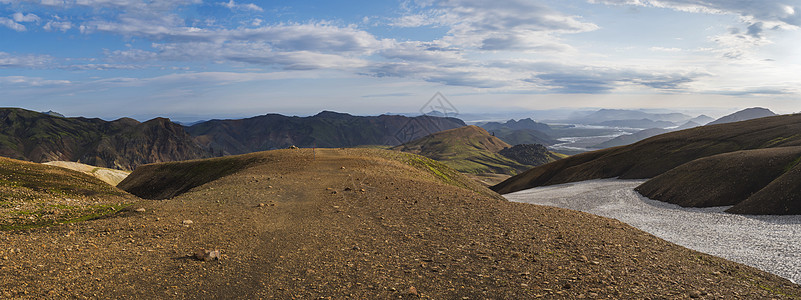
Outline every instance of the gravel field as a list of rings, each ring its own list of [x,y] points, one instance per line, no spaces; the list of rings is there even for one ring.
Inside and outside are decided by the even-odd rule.
[[[679,206],[649,199],[638,194],[633,189],[645,181],[633,180],[604,179],[535,188],[508,194],[504,196],[511,201],[573,209],[619,220],[671,242],[692,249],[755,267],[786,278],[796,283],[801,282],[801,221],[801,216],[757,216],[735,215],[722,212],[729,207],[697,208],[683,208]]]

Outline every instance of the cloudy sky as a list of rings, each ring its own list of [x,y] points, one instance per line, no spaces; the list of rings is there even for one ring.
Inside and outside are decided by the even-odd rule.
[[[0,0],[0,106],[59,111],[67,115],[112,118],[123,116],[168,116],[173,118],[247,116],[269,113],[310,114],[326,109],[362,114],[417,111],[435,92],[441,92],[462,112],[513,111],[567,107],[645,108],[715,108],[732,109],[761,105],[782,113],[801,112],[801,3],[797,0],[496,0],[327,1],[73,0]]]

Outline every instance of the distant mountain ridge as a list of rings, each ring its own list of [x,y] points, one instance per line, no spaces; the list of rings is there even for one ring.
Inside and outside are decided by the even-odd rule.
[[[395,146],[440,131],[467,126],[461,119],[425,116],[409,117],[394,115],[366,116],[354,116],[349,114],[325,111],[309,117],[292,117],[276,114],[271,114],[236,120],[212,120],[185,128],[202,148],[216,156],[247,153],[284,148],[293,145],[300,147],[350,147],[362,145],[386,145]]]
[[[663,121],[675,123],[685,122],[693,118],[691,116],[680,113],[665,113],[661,114],[657,113],[650,113],[637,110],[609,109],[601,109],[585,116],[573,119],[570,121],[580,124],[595,124],[608,121],[637,120],[647,119],[653,121]]]
[[[547,132],[551,130],[550,126],[544,123],[537,122],[530,118],[517,120],[511,119],[504,123],[496,122],[487,122],[479,126],[510,145],[529,144],[553,145],[559,141],[549,136]]]
[[[494,130],[505,128],[516,130],[524,129],[528,129],[542,131],[547,131],[551,129],[547,124],[537,122],[530,118],[524,118],[516,121],[512,119],[504,123],[496,122],[488,122],[479,126],[489,131]]]
[[[720,118],[707,124],[708,125],[722,124],[727,123],[743,121],[759,118],[773,116],[777,115],[770,110],[765,108],[757,107],[745,109]]]
[[[0,109],[0,155],[11,158],[36,162],[59,161],[74,161],[101,167],[129,170],[146,163],[192,159],[210,157],[192,139],[181,126],[170,122],[166,119],[155,119],[142,123],[132,119],[125,118],[110,122],[99,119],[75,118],[64,118],[21,109]]]
[[[312,117],[291,117],[273,114],[238,120],[213,120],[186,127],[179,125],[165,118],[158,118],[143,122],[128,118],[111,121],[83,118],[68,118],[16,108],[1,108],[0,116],[0,156],[36,162],[61,161],[79,162],[100,167],[127,170],[132,170],[144,164],[205,158],[283,148],[293,145],[304,147],[349,147],[368,144],[385,145],[397,145],[439,131],[465,126],[464,122],[455,118],[391,116],[387,115],[364,117],[326,111]]]

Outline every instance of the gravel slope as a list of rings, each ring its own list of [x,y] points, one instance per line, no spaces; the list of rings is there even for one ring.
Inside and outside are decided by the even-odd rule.
[[[687,208],[646,198],[632,190],[645,181],[639,180],[604,179],[536,188],[504,195],[511,201],[553,206],[577,210],[619,220],[671,242],[699,251],[753,266],[789,279],[795,282],[801,282],[801,232],[801,216],[754,216],[729,214],[722,211],[730,207]]]

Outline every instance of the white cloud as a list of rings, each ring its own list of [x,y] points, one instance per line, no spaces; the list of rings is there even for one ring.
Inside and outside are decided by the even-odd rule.
[[[150,61],[154,60],[158,58],[158,54],[154,52],[137,49],[130,49],[126,50],[104,51],[106,57],[113,61],[122,62],[143,62]]]
[[[5,85],[25,86],[30,87],[53,86],[69,85],[69,84],[73,83],[67,80],[49,80],[37,77],[15,76],[6,76],[4,77],[0,77],[0,84]]]
[[[51,20],[46,23],[42,28],[48,31],[60,31],[65,32],[69,30],[73,27],[72,23],[68,21],[53,21]]]
[[[681,11],[697,13],[734,14],[759,22],[776,22],[794,26],[801,26],[801,15],[796,13],[801,9],[801,4],[796,0],[762,0],[758,1],[744,0],[588,0],[593,3],[598,3],[624,5],[649,6],[664,8],[668,8]]]
[[[650,51],[661,52],[680,52],[684,51],[680,48],[672,47],[658,47],[657,46],[649,48]]]
[[[17,12],[12,15],[14,21],[22,23],[25,22],[40,22],[41,19],[36,15],[31,13],[27,14],[19,13],[21,12]]]
[[[0,25],[4,26],[16,31],[21,32],[25,31],[27,30],[25,26],[14,21],[14,20],[3,17],[0,17]]]
[[[13,55],[4,52],[0,52],[0,68],[43,68],[49,65],[49,63],[53,60],[51,56],[37,55]]]
[[[482,0],[443,0],[431,7],[407,14],[393,20],[390,25],[401,27],[416,27],[433,25],[449,27],[448,35],[443,40],[455,46],[492,51],[502,50],[523,51],[562,51],[570,47],[560,41],[556,35],[592,31],[598,29],[597,25],[581,21],[581,17],[566,15],[534,1],[513,0],[490,2]],[[413,6],[410,2],[406,6]]]
[[[251,3],[245,4],[238,4],[233,0],[228,1],[230,2],[220,2],[216,4],[221,5],[226,7],[232,10],[249,10],[253,11],[262,12],[265,10],[257,5]]]

